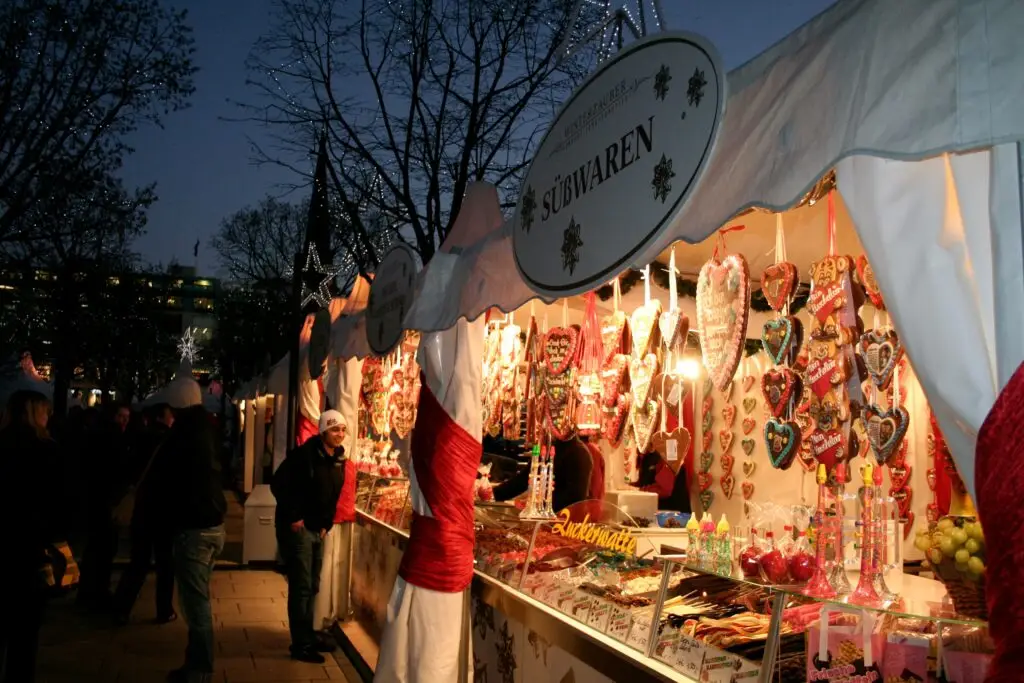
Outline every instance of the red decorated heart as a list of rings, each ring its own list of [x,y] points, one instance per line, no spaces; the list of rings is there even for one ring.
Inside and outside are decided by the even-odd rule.
[[[910,511],[913,495],[913,490],[909,487],[905,487],[897,490],[891,488],[889,494],[896,502],[901,520],[906,519]]]
[[[820,399],[825,397],[834,387],[842,385],[845,380],[845,374],[843,363],[835,357],[827,356],[822,358],[816,357],[809,360],[806,371],[806,381],[815,395]]]
[[[769,370],[762,376],[761,385],[766,405],[773,416],[780,417],[785,413],[792,397],[799,396],[802,390],[802,381],[799,375],[791,369],[783,367]]]
[[[723,453],[727,453],[729,450],[733,442],[733,433],[727,429],[721,429],[719,432],[719,440]]]
[[[720,261],[713,259],[705,263],[699,274],[696,295],[697,323],[704,364],[713,382],[720,390],[724,390],[732,378],[738,366],[746,338],[750,294],[749,269],[745,258],[737,254],[731,254]]]
[[[825,431],[816,429],[808,436],[813,456],[821,463],[825,465],[827,470],[831,471],[837,463],[845,459],[847,444],[843,433],[837,429]]]
[[[697,476],[698,481],[698,485],[701,491],[705,491],[709,489],[713,483],[713,475],[707,472],[700,472]]]
[[[623,390],[628,373],[629,357],[623,354],[616,354],[604,367],[601,374],[602,388],[601,396],[604,407],[612,409]]]
[[[681,309],[677,309],[662,312],[659,319],[658,324],[662,341],[666,347],[670,350],[674,349],[678,344],[686,338],[689,330],[689,320],[687,316],[683,315]]]
[[[817,463],[812,452],[809,440],[807,441],[802,441],[797,457],[798,461],[807,472],[813,472],[817,468]]]
[[[938,522],[940,515],[938,505],[935,503],[929,503],[926,508],[926,518],[930,525]]]
[[[630,394],[621,394],[617,397],[614,412],[610,413],[606,412],[602,419],[602,432],[604,437],[612,446],[616,446],[621,440],[624,430],[625,423],[632,404],[632,400]]]
[[[720,458],[720,462],[723,474],[726,475],[731,474],[734,466],[735,460],[733,456],[725,452]]]
[[[727,499],[731,499],[734,491],[735,483],[735,479],[731,474],[720,477],[720,483],[723,493]]]
[[[709,431],[703,433],[702,440],[703,449],[705,452],[710,451],[713,437],[713,433]]]
[[[937,479],[936,472],[935,468],[929,468],[926,473],[926,477],[928,486],[931,491],[935,491]]]
[[[644,357],[651,349],[651,343],[658,323],[662,308],[659,300],[653,300],[635,309],[630,320],[630,328],[632,336],[634,357]]]
[[[748,481],[744,481],[741,486],[742,493],[744,500],[750,500],[754,493],[754,486],[753,482]]]
[[[556,327],[549,330],[545,337],[543,347],[544,362],[550,374],[559,375],[564,373],[575,363],[578,351],[579,335],[576,327]]]
[[[736,407],[731,404],[726,404],[722,409],[722,415],[725,426],[731,428],[734,423],[736,415]]]
[[[710,395],[704,398],[702,405],[702,416],[706,416],[710,413],[713,406],[713,399]]]
[[[751,417],[746,417],[742,422],[742,430],[744,435],[750,434],[756,426],[756,420]]]
[[[885,310],[885,303],[872,268],[865,255],[858,256],[856,267],[858,278],[866,293],[875,307],[880,310]]]
[[[784,310],[786,305],[791,299],[795,292],[798,281],[798,273],[797,268],[794,264],[787,262],[780,262],[765,269],[761,278],[761,284],[762,292],[766,301],[773,310],[780,312]]]
[[[619,310],[601,319],[601,329],[604,358],[606,362],[624,351],[624,342],[626,323],[626,314]]]
[[[891,487],[895,489],[903,489],[907,484],[912,472],[912,467],[905,465],[899,466],[891,466],[889,469]]]

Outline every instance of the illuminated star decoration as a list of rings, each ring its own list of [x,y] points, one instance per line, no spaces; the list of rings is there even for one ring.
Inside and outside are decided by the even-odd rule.
[[[654,168],[654,173],[652,183],[655,199],[660,199],[664,204],[672,188],[671,179],[677,175],[673,169],[673,162],[663,154],[660,161]]]
[[[602,62],[612,56],[623,47],[628,34],[637,39],[656,33],[664,29],[663,13],[661,7],[661,0],[577,0],[568,32],[558,50],[558,59],[564,59],[570,57],[587,47],[596,48],[598,62]]]
[[[704,95],[704,88],[707,84],[703,71],[696,67],[694,73],[690,78],[688,82],[687,96],[689,105],[695,107],[699,107]]]
[[[669,90],[669,82],[673,79],[671,78],[669,66],[662,64],[655,78],[654,88],[657,99],[664,100]]]
[[[330,289],[330,285],[334,280],[339,271],[335,266],[322,264],[315,244],[311,242],[308,248],[305,265],[301,275],[300,307],[305,308],[310,302],[314,301],[322,308],[328,308],[332,297]]]
[[[569,225],[563,233],[563,242],[561,250],[563,269],[569,271],[570,275],[574,274],[574,270],[579,261],[579,249],[583,244],[581,237],[581,225],[572,217]]]
[[[177,349],[182,360],[187,360],[190,364],[195,362],[198,355],[198,348],[195,337],[195,329],[188,327],[178,341],[177,345]]]

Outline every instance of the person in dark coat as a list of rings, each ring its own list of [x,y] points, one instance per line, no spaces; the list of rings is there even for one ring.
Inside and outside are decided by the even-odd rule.
[[[279,549],[285,565],[288,584],[288,617],[291,636],[291,655],[294,660],[322,664],[326,659],[319,653],[332,651],[335,647],[329,641],[318,638],[314,625],[315,598],[319,590],[324,538],[333,525],[339,499],[345,483],[344,443],[347,427],[344,417],[337,410],[326,410],[320,417],[319,434],[291,451],[275,473],[270,486],[277,502],[275,523]]]
[[[3,559],[0,563],[0,683],[32,683],[35,679],[35,666],[45,598],[43,570],[48,546],[61,535],[62,521],[56,517],[62,495],[60,488],[60,452],[46,430],[51,408],[47,397],[35,391],[17,391],[9,399],[0,431],[0,519],[4,520]],[[53,574],[59,577],[63,571],[56,567]]]
[[[202,403],[202,391],[191,375],[179,374],[164,391],[169,404],[175,411],[173,424],[163,445],[157,453],[147,478],[146,504],[161,512],[173,539],[174,572],[179,594],[179,604],[188,627],[188,638],[184,665],[171,673],[168,679],[173,683],[211,680],[214,669],[214,628],[210,598],[210,583],[216,559],[223,550],[225,539],[224,521],[227,505],[221,485],[220,461],[217,455],[217,439]]]
[[[126,431],[131,415],[127,406],[115,405],[107,409],[105,416],[86,442],[87,451],[83,471],[85,480],[87,540],[82,560],[78,599],[87,608],[105,610],[112,605],[111,583],[114,559],[118,548],[118,529],[114,519],[114,510],[127,492],[130,461],[130,443]]]
[[[639,479],[634,485],[642,491],[657,493],[659,500],[659,510],[689,513],[693,511],[690,501],[685,467],[680,463],[678,474],[674,472],[664,459],[661,454],[656,451],[651,451],[639,457],[638,461]]]
[[[589,498],[592,477],[593,461],[590,451],[577,437],[562,441],[556,441],[554,445],[555,453],[553,461],[554,485],[552,496],[552,508],[556,513],[566,508]],[[520,471],[517,475],[494,488],[494,499],[500,502],[512,499],[526,492],[529,487],[529,468]]]
[[[133,607],[151,566],[151,559],[155,560],[157,580],[156,595],[156,618],[158,623],[167,623],[176,619],[173,603],[174,575],[172,545],[173,539],[164,508],[156,503],[150,492],[160,484],[151,479],[152,462],[167,439],[174,422],[173,409],[163,402],[146,411],[148,428],[140,434],[135,450],[133,479],[136,489],[130,529],[131,539],[131,558],[129,566],[121,576],[114,598],[115,619],[123,624],[128,622]]]

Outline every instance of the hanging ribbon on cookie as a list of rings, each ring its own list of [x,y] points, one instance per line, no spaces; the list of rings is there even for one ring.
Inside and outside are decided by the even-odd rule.
[[[643,454],[651,450],[653,437],[660,423],[660,398],[654,395],[654,381],[660,369],[658,350],[659,322],[662,309],[660,301],[651,299],[650,280],[650,265],[644,269],[645,295],[645,303],[634,311],[631,317],[632,348],[633,354],[629,368],[632,401],[631,418],[636,448],[639,454]]]
[[[750,278],[748,262],[741,254],[726,254],[725,233],[743,230],[745,226],[739,225],[721,229],[718,234],[718,241],[711,258],[702,266],[698,278],[696,295],[697,325],[704,365],[713,385],[725,393],[733,379],[745,346],[750,304]]]
[[[601,319],[601,332],[603,359],[601,378],[602,435],[613,448],[618,446],[622,438],[632,405],[632,399],[628,389],[629,354],[624,351],[629,335],[627,318],[620,309],[621,301],[621,293],[618,277],[613,282],[613,312]]]

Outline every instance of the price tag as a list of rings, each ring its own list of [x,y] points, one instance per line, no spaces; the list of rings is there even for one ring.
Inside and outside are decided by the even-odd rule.
[[[700,680],[704,683],[732,683],[736,681],[743,665],[743,661],[740,657],[726,653],[716,649],[708,649],[705,653]]]
[[[609,619],[607,633],[609,636],[621,642],[625,642],[630,630],[632,618],[629,612],[622,608],[616,605],[612,609]]]
[[[559,610],[566,614],[570,614],[574,600],[575,588],[571,586],[559,588],[556,600],[557,600],[556,605]]]
[[[571,611],[571,616],[580,622],[587,623],[592,602],[592,597],[585,593],[578,591],[573,600]]]
[[[678,460],[678,444],[676,440],[672,439],[668,439],[666,442],[666,460],[669,462],[674,462]]]
[[[595,597],[592,601],[587,622],[588,625],[597,630],[603,632],[607,630],[610,615],[612,610],[612,605],[608,601]]]
[[[657,637],[654,654],[655,658],[665,662],[671,663],[674,659],[676,644],[680,636],[679,630],[669,627],[666,623],[661,629]]]
[[[651,625],[649,620],[640,620],[638,619],[633,621],[626,643],[641,652],[646,652],[649,639]]]
[[[680,633],[676,646],[673,668],[681,673],[694,680],[698,680],[701,674],[706,650],[705,646],[695,639]]]

